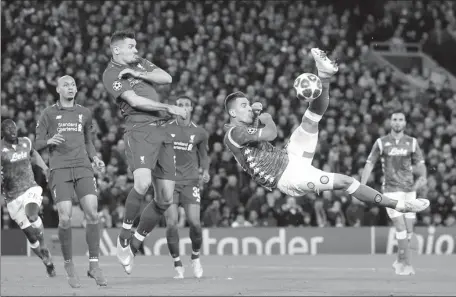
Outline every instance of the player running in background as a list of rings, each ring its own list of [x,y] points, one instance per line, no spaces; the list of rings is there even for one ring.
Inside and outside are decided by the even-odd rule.
[[[251,126],[254,121],[254,113],[251,105],[245,94],[238,92],[228,95],[225,101],[225,107],[230,116],[230,122],[224,140],[225,145],[229,148],[237,161],[248,174],[259,184],[268,189],[277,188],[283,193],[290,196],[302,196],[309,192],[319,192],[327,190],[343,190],[362,201],[396,209],[401,212],[414,212],[421,211],[429,206],[429,200],[419,199],[411,201],[396,200],[384,195],[346,175],[325,172],[314,167],[311,164],[318,141],[318,124],[327,108],[329,103],[329,78],[338,71],[338,67],[321,50],[314,48],[311,52],[316,64],[323,87],[321,96],[311,102],[302,119],[302,123],[292,134],[286,149],[278,149],[268,142],[275,139],[277,135],[277,128],[270,114],[262,113],[258,117],[264,127],[259,129]]]
[[[167,130],[172,136],[176,158],[176,172],[177,172],[173,203],[166,211],[165,215],[167,227],[166,234],[169,251],[174,261],[174,266],[177,274],[175,278],[184,278],[184,269],[180,258],[179,241],[179,237],[177,225],[179,217],[178,206],[182,206],[184,208],[190,228],[189,236],[192,243],[192,253],[191,258],[194,275],[199,278],[203,275],[203,269],[200,260],[200,250],[202,242],[202,231],[200,219],[200,208],[199,169],[202,168],[203,172],[203,182],[207,183],[210,179],[209,170],[208,145],[208,136],[206,131],[191,121],[191,113],[193,110],[193,104],[191,99],[186,96],[180,96],[176,101],[176,105],[185,109],[188,114],[187,119],[179,117],[166,124]]]
[[[140,210],[141,203],[149,187],[153,184],[155,193],[153,201],[146,206],[141,215],[140,221],[135,234],[140,241],[157,225],[163,214],[172,202],[176,175],[174,160],[174,153],[171,137],[162,126],[175,115],[186,117],[186,111],[180,107],[161,103],[153,84],[168,84],[172,83],[172,77],[166,72],[138,55],[134,33],[123,31],[117,31],[111,37],[111,43],[112,59],[103,74],[103,81],[105,88],[117,103],[125,119],[126,126],[124,136],[126,147],[126,156],[129,167],[134,177],[134,186],[126,199],[123,225],[117,243],[117,256],[127,273],[131,273],[131,268],[128,264],[129,254],[129,242],[132,236],[131,227]]]
[[[1,128],[3,137],[2,140],[2,148],[1,161],[2,169],[1,173],[2,177],[1,192],[6,201],[7,208],[11,217],[18,225],[25,234],[33,251],[43,262],[46,267],[47,273],[50,277],[54,277],[56,274],[54,265],[52,261],[50,253],[44,242],[42,221],[39,215],[40,208],[42,201],[42,188],[35,183],[32,167],[32,163],[40,167],[48,177],[48,167],[38,153],[32,146],[31,140],[26,137],[17,137],[17,127],[14,121],[8,119],[2,122]]]
[[[100,230],[98,219],[98,193],[96,181],[91,163],[92,160],[98,168],[104,168],[104,162],[97,157],[92,140],[92,115],[90,110],[73,102],[77,92],[75,80],[70,76],[62,76],[57,83],[57,92],[60,96],[58,102],[43,111],[36,128],[36,147],[38,151],[48,147],[50,155],[49,166],[51,170],[49,181],[50,189],[57,207],[59,218],[58,235],[64,260],[64,265],[70,286],[76,288],[80,287],[81,285],[72,260],[72,231],[71,227],[72,205],[72,199],[75,191],[86,218],[86,239],[89,251],[89,268],[87,275],[95,280],[98,285],[106,286],[107,282],[99,266],[98,260],[99,254]]]
[[[361,179],[361,184],[366,184],[377,160],[381,158],[384,180],[382,187],[382,192],[387,196],[397,200],[410,201],[416,200],[417,190],[426,184],[426,178],[427,172],[423,156],[416,139],[403,133],[406,125],[406,120],[403,111],[392,112],[391,119],[391,133],[383,137],[377,139],[367,160]],[[403,275],[407,275],[416,274],[410,262],[410,241],[412,238],[416,214],[412,212],[404,214],[388,207],[387,212],[395,227],[396,231],[396,238],[398,242],[398,251],[397,260],[392,264],[396,274]],[[416,166],[416,170],[419,177],[414,183],[413,169],[412,164]]]

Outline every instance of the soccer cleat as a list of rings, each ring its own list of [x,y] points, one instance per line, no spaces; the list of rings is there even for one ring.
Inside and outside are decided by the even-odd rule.
[[[101,269],[99,267],[95,267],[90,269],[87,271],[87,276],[92,278],[96,280],[97,285],[102,286],[107,286],[107,280],[104,276]]]
[[[410,265],[401,265],[401,266],[398,272],[396,269],[396,274],[399,275],[406,276],[411,275],[415,275],[415,271],[413,267]]]
[[[175,274],[174,279],[182,279],[184,278],[184,274],[185,270],[183,266],[175,266],[174,268],[176,272],[176,276]]]
[[[318,72],[318,76],[321,78],[328,78],[334,75],[338,71],[338,67],[336,63],[328,58],[325,52],[317,48],[311,48],[311,53],[315,61]]]
[[[69,285],[73,288],[80,288],[81,286],[81,284],[78,276],[76,273],[74,265],[71,261],[70,263],[66,263],[65,262],[64,267],[66,271]]]
[[[133,267],[133,263],[134,255],[129,245],[126,246],[128,247],[122,247],[119,237],[117,240],[117,251],[116,255],[119,262],[120,262],[124,269],[127,274],[131,274]]]
[[[404,202],[403,206],[398,203],[397,207],[396,205],[396,210],[403,213],[411,212],[415,213],[420,212],[424,210],[430,205],[430,201],[426,199],[420,198],[417,199],[409,201],[404,201]]]
[[[392,266],[395,271],[395,274],[399,274],[399,273],[403,266],[404,265],[397,260],[395,260]]]
[[[201,258],[191,259],[192,263],[193,271],[195,277],[197,278],[201,278],[203,274],[203,270],[200,259]]]
[[[50,253],[48,249],[46,248],[42,248],[41,250],[42,260],[45,266],[46,266],[46,270],[49,277],[55,277],[56,275],[55,267],[52,261]]]

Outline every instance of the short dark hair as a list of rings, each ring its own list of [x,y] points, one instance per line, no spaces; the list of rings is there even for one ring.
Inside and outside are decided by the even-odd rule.
[[[6,120],[2,121],[1,126],[1,132],[4,132],[4,128],[5,129],[9,126],[13,126],[17,124],[11,119],[4,119]]]
[[[135,39],[135,35],[133,31],[129,30],[121,30],[119,31],[115,31],[111,36],[110,43],[111,45],[116,42],[119,41],[129,38],[131,39]]]
[[[177,100],[182,99],[186,99],[190,101],[193,106],[195,104],[195,100],[184,94],[181,95],[177,96],[175,100],[177,103]]]
[[[394,109],[393,109],[390,114],[389,118],[393,118],[391,117],[395,114],[403,114],[406,121],[407,119],[405,112],[401,109],[396,109],[398,108]]]
[[[229,113],[229,109],[230,109],[233,102],[235,102],[236,99],[241,98],[247,98],[247,97],[243,92],[237,91],[235,92],[230,94],[225,98],[224,102],[224,106],[227,113]]]

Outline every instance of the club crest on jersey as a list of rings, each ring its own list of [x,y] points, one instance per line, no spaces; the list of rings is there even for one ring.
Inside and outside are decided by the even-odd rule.
[[[189,142],[192,143],[194,142],[195,135],[190,135],[190,139]]]
[[[256,128],[250,127],[247,129],[247,133],[251,135],[255,134],[256,133],[258,129]]]
[[[82,123],[83,121],[83,115],[81,114],[79,114],[79,122]]]
[[[113,89],[116,91],[120,91],[122,88],[122,83],[119,81],[114,81],[113,85]]]

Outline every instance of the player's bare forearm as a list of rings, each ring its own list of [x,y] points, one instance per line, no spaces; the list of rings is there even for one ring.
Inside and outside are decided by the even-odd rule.
[[[90,161],[93,161],[93,159],[96,155],[96,150],[93,143],[92,135],[91,131],[87,126],[84,131],[85,136],[84,134],[85,144],[86,150],[90,159]]]
[[[200,166],[203,170],[208,172],[209,168],[209,158],[208,154],[207,145],[205,142],[202,142],[198,144],[198,156],[200,164]]]
[[[262,128],[262,132],[260,136],[260,138],[270,141],[274,140],[277,136],[277,129],[276,125],[272,119],[273,118],[266,118],[266,120],[261,120],[262,123],[266,126]]]
[[[360,183],[366,185],[369,178],[374,167],[374,164],[370,162],[366,162],[366,163],[361,176],[361,180]]]
[[[138,95],[133,91],[130,90],[125,92],[121,95],[122,99],[126,101],[130,106],[136,109],[144,111],[168,111],[170,106]]]
[[[417,190],[422,187],[426,185],[427,181],[427,171],[426,167],[424,163],[418,163],[420,164],[416,165],[416,172],[418,176],[418,178],[415,182],[414,186],[414,190]]]
[[[32,159],[31,157],[32,164],[34,164],[41,168],[45,173],[49,168],[44,161],[39,153],[34,149],[32,152]]]
[[[152,71],[148,72],[141,72],[138,76],[138,78],[150,83],[161,84],[171,84],[172,82],[172,78],[170,74],[169,74],[165,71],[159,68],[157,68]]]

